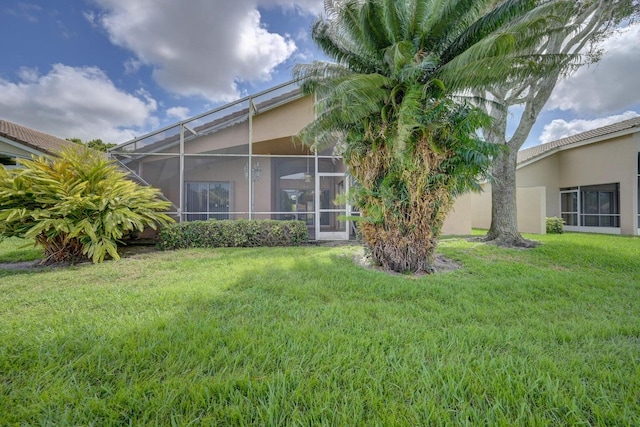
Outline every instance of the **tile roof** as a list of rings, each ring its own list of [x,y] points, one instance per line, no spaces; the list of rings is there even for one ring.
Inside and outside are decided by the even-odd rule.
[[[526,162],[562,147],[581,142],[587,142],[591,139],[596,139],[611,134],[631,129],[637,127],[640,132],[640,116],[595,129],[567,137],[561,139],[522,150],[518,152],[517,161],[518,164]]]
[[[37,131],[17,124],[0,119],[0,136],[4,137],[22,144],[39,151],[49,154],[56,154],[66,147],[75,145],[73,142],[67,141],[48,134]]]

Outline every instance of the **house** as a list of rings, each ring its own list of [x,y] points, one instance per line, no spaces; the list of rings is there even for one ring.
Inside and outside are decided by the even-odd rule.
[[[298,219],[306,222],[312,239],[349,239],[355,228],[346,218],[359,214],[339,195],[348,192],[350,184],[345,165],[331,146],[318,153],[295,140],[298,132],[315,118],[313,97],[303,95],[293,81],[247,97],[117,146],[109,151],[110,156],[139,181],[159,188],[172,205],[171,214],[179,221],[210,219]],[[545,216],[563,216],[569,230],[638,234],[638,182],[640,171],[630,161],[637,162],[640,149],[640,118],[525,150],[520,153],[517,175],[518,183],[519,222],[524,232],[545,233]],[[490,194],[488,186],[485,193],[464,195],[457,200],[443,228],[443,234],[469,235],[472,227],[488,228],[490,221]]]
[[[565,222],[565,230],[573,231],[631,235],[640,235],[640,116],[523,150],[518,153],[516,174],[518,207],[518,224],[523,232],[544,233],[544,217],[562,217]],[[488,228],[490,224],[490,186],[486,185],[483,195],[472,195],[473,227]]]
[[[173,206],[170,214],[180,221],[210,219],[295,219],[305,221],[313,239],[348,239],[352,229],[345,216],[355,214],[344,200],[337,203],[336,196],[348,191],[349,182],[344,164],[330,149],[317,153],[295,140],[295,135],[314,118],[314,105],[312,97],[302,95],[297,85],[288,83],[242,99],[115,147],[109,153],[122,167],[130,171],[141,181],[160,189]]]
[[[32,155],[40,156],[43,155],[55,155],[68,146],[74,146],[75,144],[69,141],[10,122],[0,119],[0,163],[9,169],[17,166],[17,160],[25,158],[30,159]]]

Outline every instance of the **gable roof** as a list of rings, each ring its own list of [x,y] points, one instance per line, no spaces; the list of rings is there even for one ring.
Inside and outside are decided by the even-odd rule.
[[[0,119],[0,136],[26,146],[32,149],[48,154],[55,155],[66,147],[75,145],[75,143],[41,132],[10,122]]]
[[[598,142],[610,138],[640,131],[640,116],[602,127],[574,135],[519,151],[517,157],[517,164],[529,163],[544,157],[573,145],[583,145]]]

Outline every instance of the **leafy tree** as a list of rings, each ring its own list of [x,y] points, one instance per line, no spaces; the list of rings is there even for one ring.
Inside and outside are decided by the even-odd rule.
[[[43,264],[48,264],[89,258],[96,262],[102,262],[107,254],[118,260],[117,244],[130,232],[142,231],[147,227],[154,228],[174,221],[169,217],[159,212],[168,208],[169,203],[159,199],[159,190],[141,186],[132,181],[111,162],[99,153],[84,147],[71,147],[62,151],[61,156],[56,158],[38,157],[31,160],[19,160],[23,168],[8,171],[0,165],[0,236],[32,238],[46,250]]]
[[[489,86],[485,91],[478,91],[477,95],[483,97],[491,97],[495,103],[483,105],[493,119],[490,125],[483,130],[487,140],[509,148],[500,153],[495,162],[492,172],[494,179],[492,186],[492,220],[487,239],[506,246],[529,246],[531,242],[523,238],[518,231],[516,205],[516,177],[517,153],[527,139],[538,116],[551,94],[559,79],[582,64],[595,62],[602,56],[597,44],[623,22],[633,19],[640,12],[640,2],[636,0],[581,0],[574,3],[568,13],[560,15],[556,25],[558,30],[552,32],[531,50],[533,55],[554,55],[562,59],[562,66],[529,76],[528,78],[508,79]],[[523,107],[523,113],[519,118],[515,132],[509,137],[506,133],[508,108],[516,105]]]
[[[96,139],[90,140],[85,142],[78,138],[67,138],[68,141],[73,142],[77,144],[84,145],[95,150],[106,152],[111,148],[117,146],[117,144],[111,143],[105,143],[100,139]]]
[[[539,7],[535,0],[509,0],[496,4],[496,0],[347,0],[325,2],[326,16],[314,24],[312,34],[314,41],[334,62],[317,62],[297,66],[293,74],[302,81],[303,90],[316,96],[317,119],[300,133],[303,141],[321,148],[339,140],[350,173],[359,183],[354,199],[362,214],[361,229],[363,240],[375,260],[387,269],[397,271],[432,271],[437,241],[444,220],[456,195],[477,187],[477,181],[487,170],[499,147],[479,139],[477,129],[490,125],[485,114],[471,107],[466,97],[453,95],[508,79],[522,78],[539,71],[541,66],[554,66],[554,58],[533,57],[530,52],[569,2],[553,1]]]

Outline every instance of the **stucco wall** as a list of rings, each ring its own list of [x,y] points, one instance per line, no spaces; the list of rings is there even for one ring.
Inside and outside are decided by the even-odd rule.
[[[444,235],[470,235],[472,226],[471,220],[472,214],[472,206],[471,202],[472,198],[471,194],[466,194],[457,198],[452,209],[444,222],[441,234]]]
[[[620,230],[622,234],[637,234],[637,220],[633,212],[637,212],[637,175],[638,143],[631,134],[621,137],[562,151],[557,154],[559,158],[559,178],[558,187],[568,187],[616,183],[620,183]]]
[[[620,198],[621,230],[622,234],[637,234],[638,199],[637,194],[637,161],[640,148],[640,132],[633,135],[628,135],[557,152],[535,162],[519,167],[517,171],[517,202],[519,231],[531,233],[545,233],[545,217],[560,216],[560,188],[613,183],[620,183]],[[482,194],[472,196],[471,204],[472,216],[472,227],[485,229],[490,227],[491,217],[491,186],[487,183]]]
[[[546,210],[545,215],[551,217],[560,215],[560,208],[559,204],[560,200],[559,185],[560,170],[559,155],[552,155],[529,165],[519,168],[516,175],[516,184],[518,188],[536,187],[541,186],[546,188],[546,197],[545,195]]]
[[[253,118],[253,141],[257,142],[270,140],[284,137],[297,135],[302,128],[313,121],[314,117],[313,97],[306,96],[262,113],[257,114]]]
[[[546,234],[546,194],[545,187],[530,187],[526,188],[517,188],[517,214],[518,228],[520,232],[536,234]]]
[[[545,187],[539,187],[517,188],[516,194],[517,202],[517,218],[519,231],[524,233],[541,234],[546,234],[546,194]],[[471,196],[472,228],[488,229],[491,224],[491,184],[484,184],[482,193],[478,194],[474,193]]]
[[[185,153],[189,154],[210,153],[218,150],[231,149],[232,153],[243,154],[249,154],[249,123],[248,118],[246,120],[229,127],[217,131],[213,133],[185,141]],[[185,138],[191,136],[185,131]]]
[[[487,183],[481,185],[483,191],[480,193],[472,193],[470,197],[471,199],[472,225],[473,228],[487,229],[490,228],[491,220],[491,185]]]

